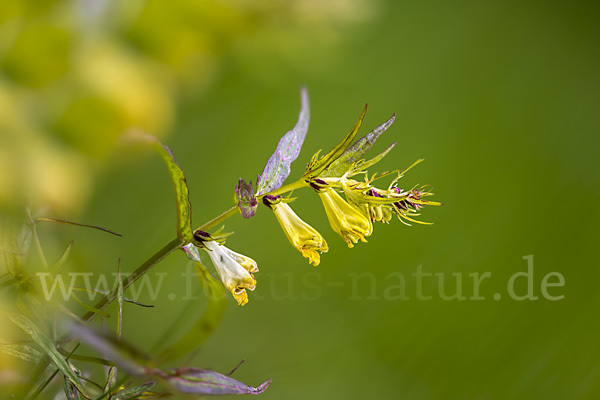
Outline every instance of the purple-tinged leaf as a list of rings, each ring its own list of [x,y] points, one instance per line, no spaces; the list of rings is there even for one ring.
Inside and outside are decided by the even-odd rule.
[[[236,184],[235,192],[238,203],[238,206],[243,217],[246,218],[250,218],[255,215],[258,203],[253,190],[251,181],[248,185],[241,177],[237,186]]]
[[[341,156],[329,165],[329,167],[319,176],[324,177],[339,177],[349,170],[353,164],[361,159],[373,145],[382,133],[386,131],[394,122],[396,116],[395,112],[391,118],[360,139],[355,142],[351,147],[347,148]]]
[[[256,387],[249,386],[230,377],[213,371],[190,367],[175,371],[170,374],[164,374],[163,377],[174,390],[185,393],[205,395],[249,394],[259,394],[264,392],[268,387],[272,380],[268,379]]]
[[[285,134],[281,139],[275,151],[268,161],[264,169],[257,182],[257,196],[265,194],[279,188],[291,172],[291,163],[298,157],[308,129],[310,116],[309,109],[308,95],[306,89],[302,87],[301,92],[301,109],[297,123],[293,129]]]
[[[377,163],[387,155],[393,148],[398,142],[394,142],[385,150],[381,153],[371,159],[367,161],[367,160],[362,159],[355,163],[347,167],[349,168],[345,174],[348,177],[354,176],[362,171],[366,171],[369,168]]]

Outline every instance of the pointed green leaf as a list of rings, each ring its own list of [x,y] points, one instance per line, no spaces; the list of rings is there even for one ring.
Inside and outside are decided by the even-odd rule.
[[[377,163],[387,155],[392,149],[396,144],[394,141],[388,148],[378,155],[371,159],[367,161],[363,160],[360,160],[353,165],[351,167],[346,176],[350,177],[359,173],[366,170]]]
[[[50,358],[61,372],[70,380],[77,390],[85,396],[88,397],[87,393],[79,379],[67,362],[56,348],[50,338],[43,332],[30,320],[26,316],[19,314],[6,314],[11,321],[20,328],[32,338]]]
[[[358,133],[367,110],[367,106],[366,104],[361,115],[351,130],[341,143],[334,147],[329,153],[317,160],[315,155],[309,164],[303,178],[307,180],[313,179],[319,177],[328,166],[340,157],[352,142]]]
[[[162,158],[166,165],[172,180],[176,198],[177,214],[177,233],[179,238],[188,242],[192,240],[193,236],[191,224],[191,205],[189,199],[189,192],[186,179],[184,173],[177,163],[170,149],[156,140],[152,145]]]
[[[56,261],[56,263],[51,266],[50,269],[54,275],[55,274],[56,274],[64,263],[70,254],[72,248],[73,242],[72,240],[67,246],[60,258]]]

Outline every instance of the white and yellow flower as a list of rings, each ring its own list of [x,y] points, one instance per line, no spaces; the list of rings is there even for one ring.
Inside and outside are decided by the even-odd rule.
[[[245,305],[248,301],[248,297],[245,289],[254,290],[256,286],[256,280],[253,275],[254,272],[258,272],[257,262],[250,258],[235,252],[213,240],[204,242],[208,253],[223,283],[235,298],[239,305]]]

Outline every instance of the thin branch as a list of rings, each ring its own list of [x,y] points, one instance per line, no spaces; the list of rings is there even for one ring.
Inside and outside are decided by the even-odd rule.
[[[87,224],[80,223],[64,220],[57,219],[51,218],[39,217],[34,220],[37,222],[51,222],[67,224],[77,226],[90,228],[98,230],[117,236],[122,237],[123,235],[106,228],[98,226]]]

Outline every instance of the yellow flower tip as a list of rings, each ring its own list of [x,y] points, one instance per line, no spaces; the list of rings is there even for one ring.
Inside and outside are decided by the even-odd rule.
[[[320,256],[318,252],[312,249],[305,248],[301,248],[299,249],[303,257],[304,257],[308,259],[310,264],[317,266],[320,264]]]
[[[358,243],[359,239],[362,242],[367,243],[368,241],[363,237],[365,236],[355,236],[351,233],[348,233],[344,238],[344,239],[347,243],[349,248],[353,248],[354,246],[354,244]]]
[[[246,290],[243,288],[237,288],[233,291],[232,292],[233,296],[237,302],[239,306],[244,306],[247,302],[248,304],[248,296]]]
[[[278,221],[291,244],[299,250],[303,256],[308,259],[310,264],[317,266],[320,262],[320,257],[319,252],[323,253],[328,251],[328,247],[324,238],[312,227],[298,217],[287,203],[280,202],[271,205],[271,209],[273,210]]]
[[[351,249],[358,240],[366,242],[365,238],[371,235],[373,229],[371,219],[364,214],[360,209],[348,203],[336,192],[332,188],[328,188],[318,192],[323,204],[330,224],[333,230],[341,236],[347,243]]]

